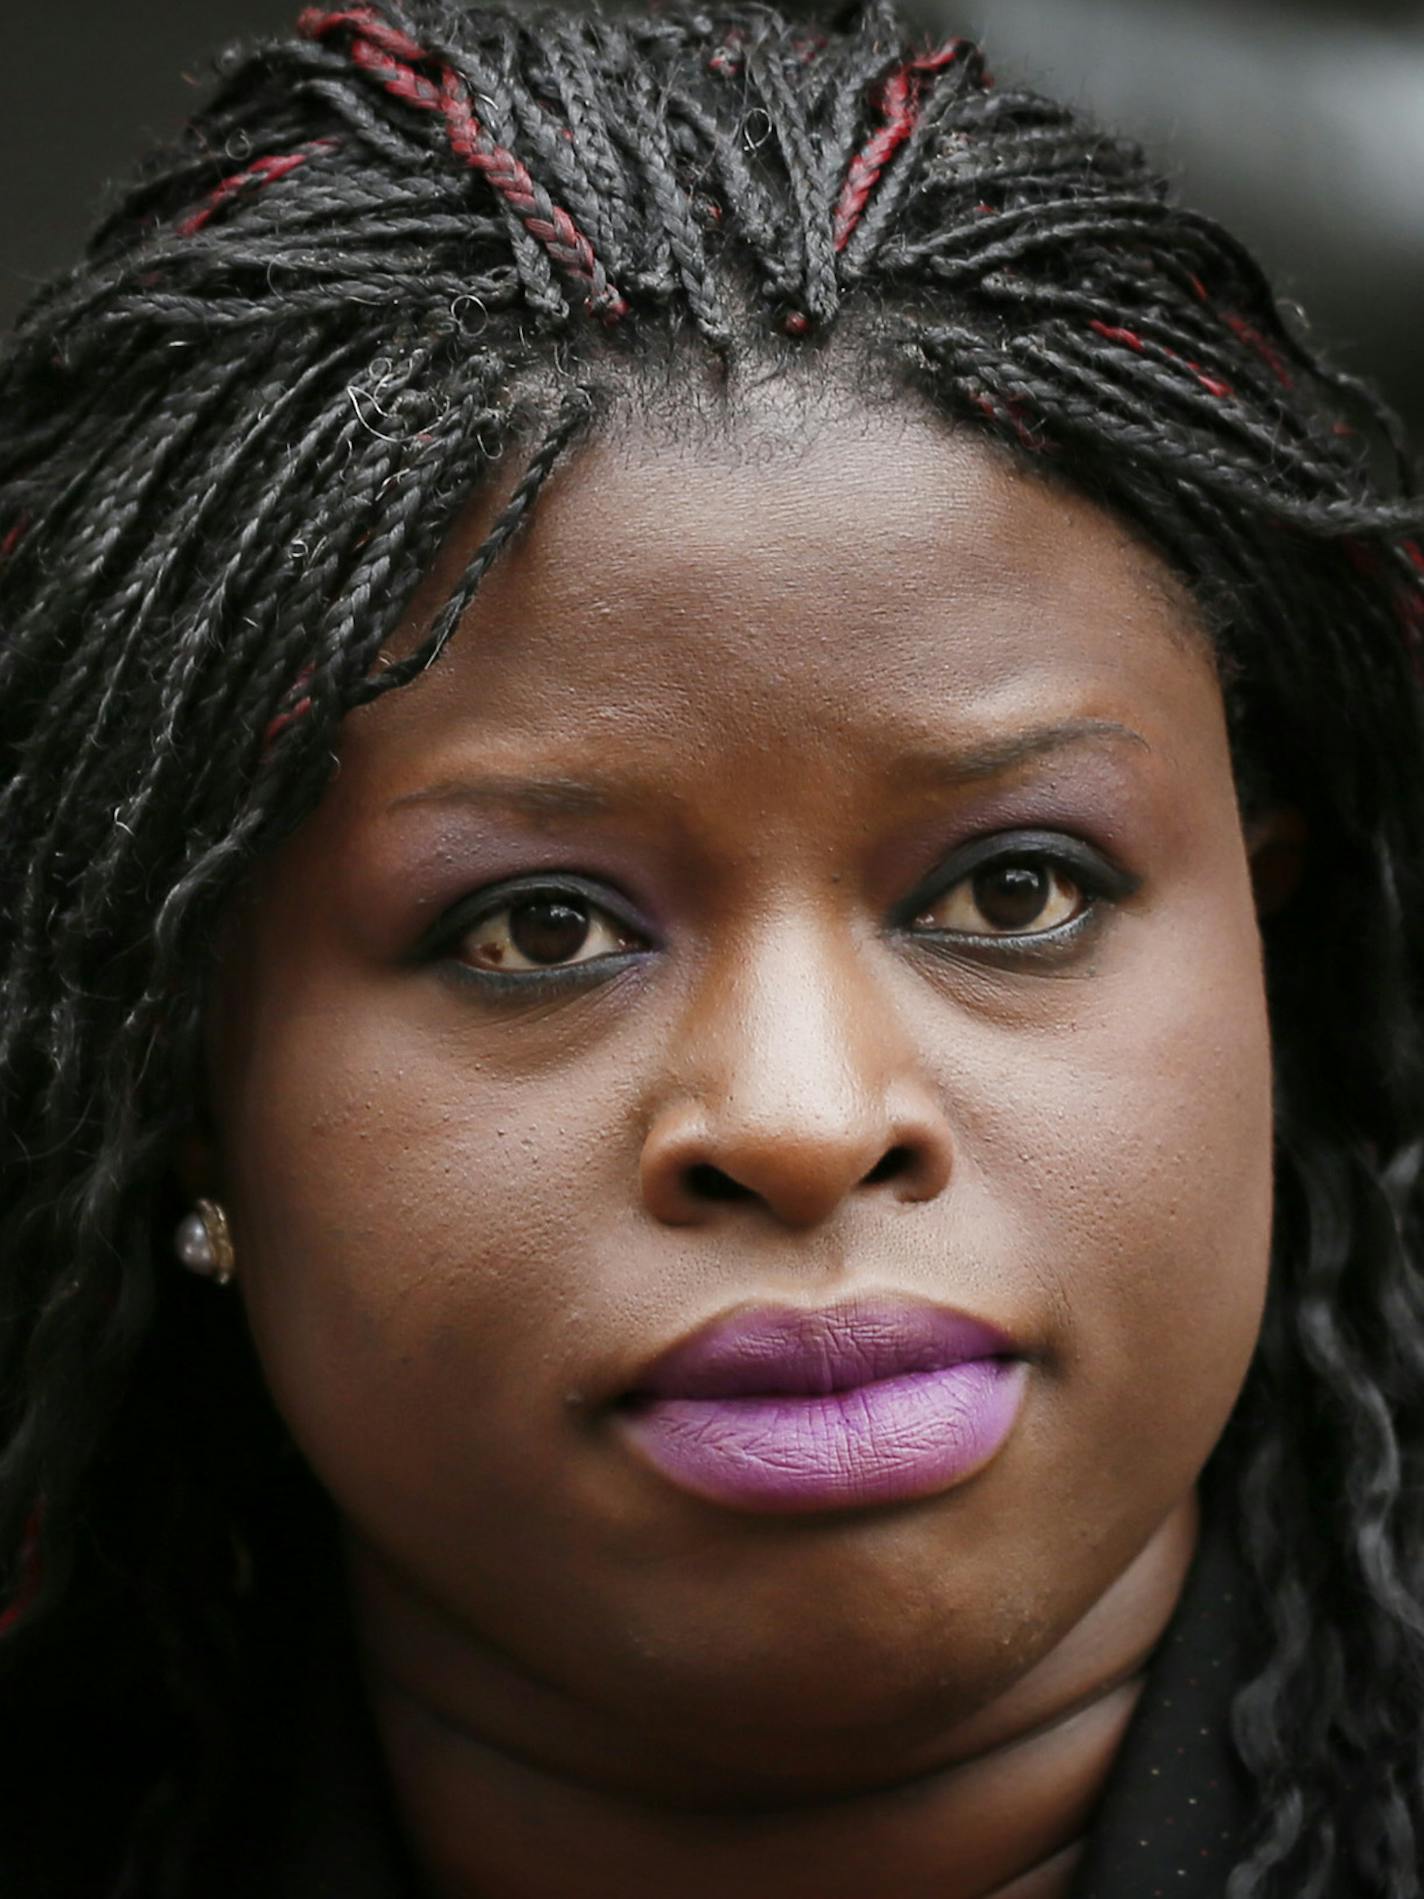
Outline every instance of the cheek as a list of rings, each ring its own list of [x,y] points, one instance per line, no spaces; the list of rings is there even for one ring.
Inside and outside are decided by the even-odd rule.
[[[552,1434],[527,1421],[558,1419],[576,1375],[589,1247],[608,1172],[628,1160],[609,1151],[607,1090],[591,1089],[585,1106],[552,1081],[491,1088],[452,1039],[381,1029],[396,1016],[365,1000],[317,1017],[297,1007],[272,1015],[248,1049],[223,1130],[248,1319],[273,1397],[308,1459],[349,1518],[396,1533],[467,1507],[479,1515],[546,1479]]]
[[[1043,1455],[1058,1467],[1064,1495],[1092,1493],[1102,1510],[1151,1511],[1183,1494],[1210,1455],[1236,1400],[1258,1338],[1269,1267],[1273,1186],[1271,1055],[1254,920],[1247,903],[1217,928],[1146,934],[1128,982],[1086,981],[1082,1003],[1035,1052],[1035,1071],[1020,1084],[1036,1107],[1024,1117],[988,1130],[984,1166],[995,1173],[994,1195],[1051,1330],[1040,1395]]]

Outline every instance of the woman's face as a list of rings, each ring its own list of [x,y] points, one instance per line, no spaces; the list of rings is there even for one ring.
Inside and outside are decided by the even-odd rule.
[[[585,448],[556,478],[435,669],[347,721],[339,771],[320,809],[264,867],[234,924],[212,1025],[216,1189],[231,1210],[243,1297],[275,1401],[346,1523],[356,1562],[551,1698],[720,1755],[810,1725],[841,1735],[983,1705],[1034,1667],[1183,1507],[1232,1407],[1254,1346],[1266,1282],[1271,1194],[1270,1066],[1258,937],[1218,687],[1203,639],[1167,574],[1108,517],[909,408],[786,423],[772,414],[684,451],[640,437]],[[864,1333],[966,1337],[924,1441],[868,1384],[927,1367],[878,1363]],[[808,1394],[807,1341],[870,1353],[860,1398]],[[660,1355],[729,1316],[710,1385]],[[482,515],[448,551],[455,574],[488,522]]]

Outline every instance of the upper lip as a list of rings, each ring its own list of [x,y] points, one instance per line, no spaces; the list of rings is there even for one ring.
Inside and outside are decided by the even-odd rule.
[[[880,1296],[817,1309],[775,1305],[744,1306],[712,1320],[657,1356],[635,1377],[629,1398],[716,1399],[755,1396],[827,1394],[910,1373],[938,1371],[967,1360],[1020,1355],[1012,1340],[997,1326],[954,1309],[920,1300]]]

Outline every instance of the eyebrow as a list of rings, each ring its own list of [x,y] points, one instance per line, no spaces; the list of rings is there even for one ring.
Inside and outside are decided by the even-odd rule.
[[[519,811],[531,817],[585,817],[605,814],[641,791],[631,787],[621,788],[610,782],[550,776],[531,777],[498,775],[480,779],[443,781],[399,797],[387,807],[387,813],[425,804],[469,806]]]
[[[1089,744],[1126,743],[1150,752],[1151,748],[1144,735],[1116,720],[1084,718],[1034,728],[963,751],[928,750],[910,755],[897,768],[897,777],[935,784],[965,784],[999,776],[1040,757]]]
[[[444,780],[396,798],[387,808],[387,814],[421,805],[449,805],[520,812],[533,819],[589,817],[603,815],[649,796],[647,784],[591,778],[497,775],[476,779]],[[925,750],[911,754],[896,765],[896,779],[930,784],[961,785],[999,776],[1037,758],[1086,744],[1129,743],[1150,751],[1146,738],[1131,728],[1112,720],[1080,719],[1035,728],[964,751]]]

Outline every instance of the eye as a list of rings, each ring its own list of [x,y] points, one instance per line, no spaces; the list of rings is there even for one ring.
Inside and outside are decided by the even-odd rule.
[[[1046,934],[1072,923],[1088,909],[1092,895],[1060,864],[1040,854],[1003,855],[980,865],[916,911],[912,927],[970,937],[1002,937]]]
[[[475,969],[506,973],[571,967],[644,947],[643,939],[631,927],[577,891],[556,888],[527,890],[498,909],[489,910],[453,939],[452,952],[458,960]]]

